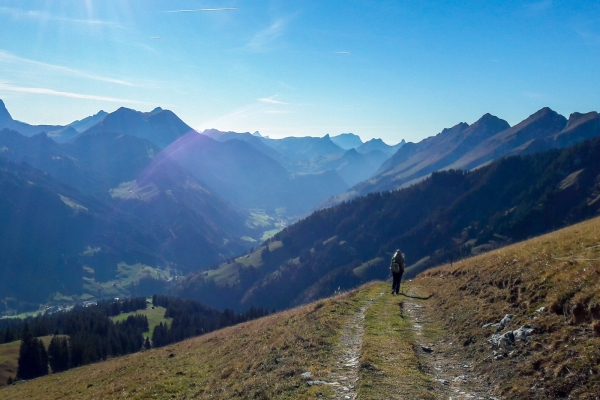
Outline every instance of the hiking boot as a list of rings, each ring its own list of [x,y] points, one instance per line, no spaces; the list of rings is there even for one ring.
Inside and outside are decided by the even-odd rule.
[[[396,293],[393,291],[390,293],[393,295]]]

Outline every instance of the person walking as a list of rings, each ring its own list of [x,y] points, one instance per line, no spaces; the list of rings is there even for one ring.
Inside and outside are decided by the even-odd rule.
[[[398,248],[391,259],[390,268],[392,275],[393,279],[392,288],[392,294],[399,294],[401,281],[405,266],[404,256]]]

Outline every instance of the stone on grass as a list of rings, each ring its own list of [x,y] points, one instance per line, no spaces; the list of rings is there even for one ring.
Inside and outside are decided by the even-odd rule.
[[[523,325],[518,329],[514,331],[513,332],[514,337],[515,341],[519,340],[523,341],[527,341],[531,335],[534,331],[534,329],[529,325]]]
[[[308,371],[303,373],[302,372],[301,377],[303,379],[308,380],[312,378],[312,373]]]

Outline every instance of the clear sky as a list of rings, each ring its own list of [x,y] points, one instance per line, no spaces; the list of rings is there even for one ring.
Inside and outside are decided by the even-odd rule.
[[[600,1],[446,1],[270,0],[54,0],[20,1],[0,0],[0,94],[14,118],[33,124],[65,124],[103,110],[110,112],[122,106],[148,111],[158,106],[172,110],[193,128],[259,132],[272,137],[334,135],[351,131],[366,140],[377,137],[392,145],[402,140],[417,141],[463,121],[471,124],[487,111],[515,124],[546,105],[566,116],[575,111],[600,110]]]

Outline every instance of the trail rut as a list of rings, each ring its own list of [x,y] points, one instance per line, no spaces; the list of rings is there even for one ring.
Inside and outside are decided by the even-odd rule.
[[[408,297],[403,303],[404,315],[413,321],[413,329],[416,339],[415,351],[420,352],[419,356],[425,365],[427,373],[434,381],[434,385],[437,398],[454,400],[463,399],[492,400],[500,400],[491,394],[491,390],[488,383],[473,369],[473,363],[462,359],[457,344],[443,340],[433,343],[428,340],[423,333],[424,328],[429,324],[424,306],[410,300],[411,292],[410,291]]]
[[[374,301],[366,301],[355,314],[347,325],[343,329],[340,342],[342,350],[337,358],[334,370],[330,377],[335,390],[335,400],[350,400],[357,399],[359,372],[359,361],[361,357],[361,345],[364,333],[364,327],[365,315],[369,307]]]

